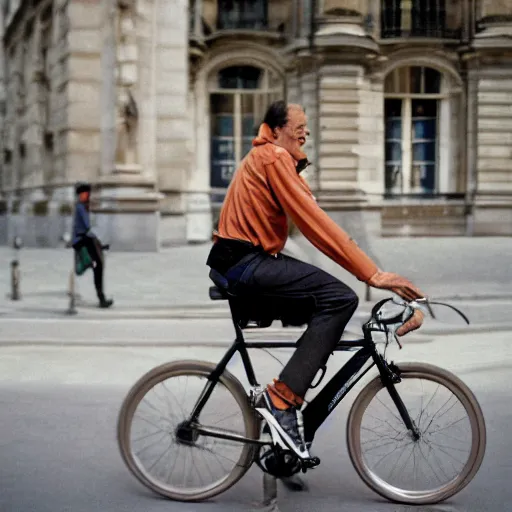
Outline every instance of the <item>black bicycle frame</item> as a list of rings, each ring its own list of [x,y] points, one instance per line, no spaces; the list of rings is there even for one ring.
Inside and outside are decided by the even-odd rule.
[[[414,431],[414,425],[404,405],[393,384],[394,373],[389,367],[386,361],[377,351],[371,336],[371,331],[363,327],[364,339],[340,341],[335,349],[336,352],[358,350],[328,382],[308,405],[303,409],[303,416],[306,441],[311,443],[318,429],[346,395],[373,366],[377,366],[384,384],[390,393],[407,428]],[[297,343],[292,341],[246,342],[242,330],[233,317],[236,334],[236,338],[214,370],[210,374],[206,385],[193,410],[189,422],[195,423],[219,379],[236,352],[240,354],[247,378],[251,386],[255,387],[259,386],[249,354],[247,349],[260,349],[295,348]],[[198,426],[198,432],[202,434],[225,439],[260,444],[257,440],[246,439],[242,436],[211,428]],[[374,359],[371,364],[361,371],[370,358]]]

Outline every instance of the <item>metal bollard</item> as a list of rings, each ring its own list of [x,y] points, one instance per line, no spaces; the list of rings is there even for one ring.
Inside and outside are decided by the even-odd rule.
[[[74,269],[71,269],[69,277],[69,292],[68,290],[69,300],[68,308],[65,314],[72,315],[77,315],[76,303],[75,282],[75,276]]]
[[[77,314],[76,303],[77,294],[76,293],[76,288],[74,266],[74,260],[73,264],[69,274],[68,287],[68,294],[69,298],[68,309],[66,310],[66,314],[71,315]],[[71,235],[68,233],[64,233],[61,238],[61,239],[65,244],[66,249],[71,247]]]
[[[21,237],[16,236],[13,241],[13,247],[15,250],[15,254],[14,258],[11,262],[11,300],[16,301],[21,300],[20,287],[20,283],[21,277],[19,257],[19,250],[22,248],[23,244]]]
[[[264,473],[263,478],[263,497],[262,508],[258,509],[262,512],[280,512],[277,503],[277,480],[274,476]]]

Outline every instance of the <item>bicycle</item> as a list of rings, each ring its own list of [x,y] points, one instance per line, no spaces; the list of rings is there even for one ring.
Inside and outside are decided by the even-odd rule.
[[[438,503],[456,494],[468,485],[480,468],[486,448],[486,425],[480,405],[471,390],[454,374],[430,364],[387,362],[386,351],[393,339],[401,346],[394,331],[414,314],[415,309],[424,308],[434,317],[430,304],[439,304],[452,308],[469,324],[464,314],[451,305],[422,299],[410,303],[388,297],[373,306],[370,318],[362,327],[363,339],[340,341],[335,351],[356,352],[303,409],[305,440],[311,444],[318,429],[353,387],[375,366],[379,373],[366,384],[356,397],[348,414],[346,440],[350,459],[356,471],[365,484],[376,493],[393,502],[420,505]],[[257,407],[261,390],[247,349],[295,348],[295,341],[244,341],[243,331],[247,326],[247,319],[242,315],[238,298],[227,289],[227,283],[216,274],[210,275],[216,286],[210,287],[210,298],[214,300],[228,300],[237,337],[218,364],[192,360],[177,361],[161,365],[148,372],[135,383],[124,400],[119,414],[117,436],[122,457],[129,470],[142,484],[162,496],[179,501],[201,501],[219,495],[239,481],[254,462],[265,472],[280,479],[315,468],[321,461],[316,457],[303,458],[298,450],[290,447],[264,417],[264,410]],[[201,486],[188,487],[186,481],[196,477],[185,470],[189,459],[186,451],[185,469],[181,487],[170,483],[177,463],[176,453],[166,465],[165,455],[173,448],[178,452],[189,448],[192,462],[212,454],[215,443],[233,443],[240,453],[234,460],[227,457],[226,445],[216,458],[230,461],[233,465],[226,475],[216,480],[209,465],[205,462],[214,481],[206,484],[197,469]],[[207,379],[193,389],[193,407],[185,414],[186,399],[179,401],[164,400],[154,390],[159,383],[168,391],[164,381],[185,376]],[[207,407],[217,390],[225,390],[240,410],[224,419],[230,419],[228,427],[222,428],[208,421]],[[403,465],[410,465],[399,485],[392,479],[402,454],[396,461],[386,480],[377,473],[377,467],[390,456],[389,445],[394,443],[413,446]],[[465,425],[470,431],[466,458],[459,462],[462,467],[449,477],[433,453],[435,447],[446,455],[463,452],[460,445]],[[418,378],[427,383],[438,385],[424,409],[423,393],[419,409],[403,398],[409,382]],[[136,445],[139,441],[155,439],[158,434],[172,443],[149,468],[144,465],[155,443],[146,445],[137,452]],[[159,399],[160,405],[148,408],[156,415],[167,408],[167,414],[146,421],[139,432],[133,423],[144,403],[148,403],[151,392]],[[410,488],[419,476],[416,458],[426,460],[436,482],[435,486],[416,490]],[[239,379],[226,368],[237,352],[241,358],[250,387],[248,394]],[[462,417],[443,427],[439,425],[440,419],[458,404],[467,415],[465,424]],[[383,405],[382,412],[391,412],[390,419],[384,420],[381,415],[370,417],[369,427],[364,423],[365,413],[375,401]],[[433,415],[426,412],[427,406],[435,400],[440,387],[452,394]],[[366,447],[378,454],[379,461],[372,467],[363,452]],[[224,411],[228,405],[224,398],[213,412]],[[232,422],[240,419],[241,431],[235,431]],[[318,387],[325,375],[325,365],[319,380],[312,388]],[[449,437],[446,431],[450,427],[455,427],[455,434]],[[384,404],[377,395],[381,392],[390,405]],[[365,439],[367,432],[377,437]],[[391,427],[387,436],[382,430]],[[384,467],[390,469],[392,461]],[[451,405],[452,396],[457,400]],[[396,309],[387,312],[389,306]]]

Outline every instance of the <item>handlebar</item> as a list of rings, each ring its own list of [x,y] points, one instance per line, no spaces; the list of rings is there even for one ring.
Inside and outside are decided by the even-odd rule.
[[[458,313],[469,326],[470,322],[466,315],[455,307],[449,304],[430,300],[425,297],[410,301],[395,297],[391,297],[380,301],[372,308],[371,317],[362,329],[385,332],[388,338],[387,343],[389,343],[389,336],[391,333],[401,350],[402,346],[396,334],[397,329],[411,319],[417,309],[424,312],[424,308],[431,318],[436,319],[433,311],[431,305],[439,305],[447,307]],[[388,318],[384,318],[383,306],[390,301],[394,304],[403,308],[398,314],[394,314]]]

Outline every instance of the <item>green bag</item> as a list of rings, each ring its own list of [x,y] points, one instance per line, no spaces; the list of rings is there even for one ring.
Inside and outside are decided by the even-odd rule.
[[[85,273],[87,269],[93,266],[93,261],[86,247],[82,247],[77,252],[75,249],[75,273],[79,276]]]

